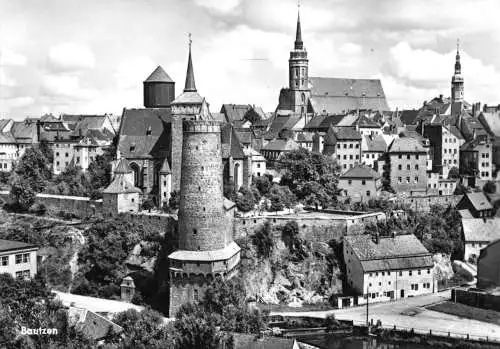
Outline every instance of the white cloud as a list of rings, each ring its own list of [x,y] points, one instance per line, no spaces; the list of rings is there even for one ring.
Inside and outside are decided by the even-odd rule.
[[[34,104],[34,98],[28,96],[24,96],[22,97],[10,98],[4,99],[0,99],[0,113],[5,113],[10,114],[12,110],[12,109],[19,108],[25,108],[30,106]]]
[[[345,42],[347,43],[342,44],[339,49],[340,52],[346,55],[358,55],[362,52],[362,48],[360,45],[353,43],[349,42]]]
[[[117,67],[114,73],[118,89],[122,90],[139,87],[142,88],[142,82],[151,74],[158,64],[153,61],[149,56],[137,56],[133,57],[128,57],[121,62]]]
[[[195,3],[200,6],[206,8],[210,11],[220,14],[227,14],[235,10],[240,4],[242,0],[195,0]]]
[[[6,74],[5,69],[0,67],[0,86],[4,86],[8,87],[15,86],[16,84],[16,82]]]
[[[27,61],[26,57],[24,55],[9,49],[5,48],[0,50],[0,66],[22,66],[26,65]]]
[[[95,57],[93,51],[87,46],[81,43],[69,42],[60,44],[59,44],[50,48],[48,55],[49,68],[53,71],[58,72],[62,71],[66,72],[70,71],[74,72],[91,69],[95,66]]]
[[[65,98],[80,100],[90,100],[97,95],[97,91],[89,88],[81,87],[79,76],[57,75],[47,75],[43,78],[42,89],[44,95],[58,101]]]

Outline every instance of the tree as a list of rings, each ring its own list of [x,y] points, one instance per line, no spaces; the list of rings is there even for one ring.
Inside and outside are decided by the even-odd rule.
[[[126,336],[120,344],[120,348],[127,349],[147,349],[151,348],[160,349],[167,349],[174,348],[173,342],[173,332],[171,326],[164,324],[162,315],[155,311],[148,308],[138,313],[135,309],[130,309],[121,313],[116,314],[113,320],[118,325],[123,327]]]
[[[496,193],[496,189],[497,190],[495,182],[491,181],[489,181],[483,186],[483,190],[485,193],[492,194]]]
[[[270,211],[280,211],[286,208],[292,208],[296,200],[295,196],[287,186],[273,185],[268,195],[269,201],[270,199],[271,204]]]
[[[246,212],[253,210],[255,206],[255,199],[253,193],[247,188],[243,186],[242,186],[239,191],[235,196],[235,203],[239,211]]]
[[[252,242],[256,247],[258,255],[262,257],[267,258],[270,256],[274,246],[274,242],[272,236],[272,230],[270,222],[266,221],[262,227],[256,231],[252,237]]]
[[[13,181],[11,185],[10,198],[13,209],[17,210],[26,211],[34,204],[36,197],[36,193],[29,180],[19,176],[15,174]]]
[[[459,171],[458,167],[454,166],[449,171],[448,175],[448,179],[459,179],[460,177]]]
[[[324,187],[320,184],[316,182],[306,182],[299,187],[298,190],[300,193],[300,197],[302,197],[304,204],[315,207],[317,210],[319,206],[325,209],[327,205],[333,201],[332,198]]]
[[[175,349],[220,349],[227,340],[229,343],[229,338],[217,329],[217,325],[221,322],[218,315],[206,311],[200,306],[196,304],[188,303],[181,306],[176,315],[176,320],[174,324],[175,330]]]
[[[112,147],[105,149],[102,155],[97,155],[93,161],[89,165],[87,172],[91,186],[91,190],[94,194],[95,198],[100,198],[103,196],[99,191],[105,188],[110,184],[112,175],[111,170],[111,162],[114,158],[116,153],[116,148],[112,146]]]
[[[453,194],[456,195],[463,195],[470,192],[470,188],[467,187],[460,183],[456,185],[456,187]]]
[[[267,176],[254,176],[252,179],[253,186],[255,186],[258,190],[261,196],[267,195],[272,185],[272,183]]]
[[[150,210],[154,208],[155,206],[152,200],[150,199],[148,199],[144,201],[142,205],[143,210]]]
[[[311,187],[310,182],[318,183],[323,189],[321,197],[322,202],[327,195],[331,199],[336,196],[338,179],[340,168],[336,162],[332,158],[316,153],[311,152],[304,148],[300,148],[286,153],[281,156],[279,161],[277,167],[282,172],[281,185],[287,185],[300,201],[306,199],[315,201],[310,196],[310,190],[306,190]]]
[[[17,163],[14,173],[19,177],[29,183],[34,192],[38,193],[42,192],[51,176],[52,163],[47,159],[42,151],[37,147],[30,147],[32,148],[27,148],[23,155]]]
[[[291,255],[296,261],[300,261],[307,255],[303,248],[303,240],[299,238],[299,227],[297,221],[288,221],[282,229],[282,239],[287,247],[288,247]]]

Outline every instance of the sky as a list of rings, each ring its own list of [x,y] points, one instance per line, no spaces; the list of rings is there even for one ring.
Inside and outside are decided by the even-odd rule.
[[[21,119],[51,113],[55,115],[62,113],[121,113],[124,108],[142,108],[142,82],[160,64],[176,83],[176,94],[181,94],[184,85],[188,51],[188,33],[192,33],[193,64],[198,91],[210,104],[211,111],[219,111],[222,103],[253,104],[262,106],[266,112],[276,109],[280,89],[288,84],[288,53],[293,47],[297,15],[297,0],[0,0],[0,116]],[[423,102],[441,94],[449,97],[456,50],[456,40],[460,38],[466,101],[500,104],[500,25],[497,18],[500,11],[499,0],[303,0],[300,8],[303,40],[309,56],[309,76],[381,79],[388,102],[392,109],[418,108]]]

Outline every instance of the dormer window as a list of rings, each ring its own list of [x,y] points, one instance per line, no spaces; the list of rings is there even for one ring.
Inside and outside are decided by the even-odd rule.
[[[146,131],[146,135],[151,135],[152,129],[151,131],[151,126],[148,126],[147,130]]]
[[[130,147],[130,152],[134,152],[136,148],[135,144],[132,144]]]

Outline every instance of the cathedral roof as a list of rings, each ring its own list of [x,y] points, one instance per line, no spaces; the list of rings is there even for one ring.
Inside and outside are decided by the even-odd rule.
[[[330,126],[335,126],[344,118],[345,114],[338,114],[330,115],[324,114],[320,114],[315,116],[305,125],[304,130],[315,130],[322,131],[326,132]]]
[[[122,157],[133,158],[142,158],[161,157],[165,156],[170,144],[170,134],[171,112],[170,108],[144,108],[140,109],[124,109],[120,131],[118,145],[118,149]]]
[[[242,146],[236,131],[230,124],[224,124],[221,129],[222,156],[222,158],[226,158],[233,157],[233,159],[244,159],[245,157]]]
[[[294,113],[283,115],[276,113],[275,117],[272,120],[268,132],[264,135],[264,139],[274,139],[279,137],[279,132],[285,129],[291,130],[298,122],[302,117],[300,114]]]
[[[384,91],[380,80],[376,79],[357,79],[337,78],[311,77],[309,80],[311,91],[311,98],[314,110],[320,113],[324,111],[331,114],[339,114],[351,110],[361,109],[384,110],[389,110]]]
[[[170,77],[163,69],[161,66],[158,66],[150,75],[144,82],[174,82]]]

